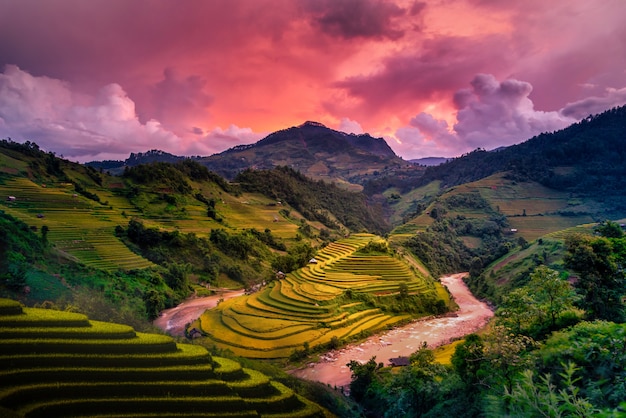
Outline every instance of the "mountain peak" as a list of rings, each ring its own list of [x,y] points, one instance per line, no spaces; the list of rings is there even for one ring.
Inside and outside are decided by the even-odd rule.
[[[303,128],[309,126],[314,127],[318,127],[327,128],[324,124],[314,121],[307,121],[297,127],[299,128]]]

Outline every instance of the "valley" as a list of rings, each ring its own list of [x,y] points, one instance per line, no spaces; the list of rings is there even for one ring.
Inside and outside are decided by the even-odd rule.
[[[285,402],[293,407],[293,416],[376,417],[400,407],[416,416],[440,416],[443,411],[461,416],[503,416],[528,407],[524,402],[558,388],[557,408],[587,404],[586,417],[601,410],[605,416],[620,412],[626,359],[621,337],[625,332],[624,221],[626,214],[622,189],[626,107],[589,118],[564,130],[531,138],[525,143],[491,152],[479,149],[438,166],[413,166],[392,154],[382,139],[340,133],[313,121],[272,134],[262,141],[204,159],[181,158],[156,152],[135,156],[108,173],[105,166],[76,164],[39,149],[36,144],[2,140],[0,148],[0,260],[0,299],[3,335],[4,374],[24,376],[19,388],[0,387],[0,411],[38,411],[44,407],[24,401],[29,393],[39,396],[54,383],[37,381],[37,372],[25,368],[29,360],[12,348],[16,340],[43,369],[53,363],[69,376],[67,358],[98,365],[104,395],[83,403],[70,395],[82,382],[67,378],[60,391],[72,401],[51,402],[60,411],[106,405],[118,392],[109,381],[120,357],[139,358],[150,351],[163,351],[168,359],[191,366],[173,381],[209,368],[217,381],[228,375],[221,367],[237,370],[236,383],[214,382],[229,399],[201,398],[196,404],[238,409],[242,416],[275,416]],[[142,411],[149,388],[133,383],[124,413]],[[159,393],[167,397],[167,385],[176,386],[181,399],[204,390],[199,382],[165,382]],[[142,373],[166,375],[158,355],[151,354]],[[408,357],[408,366],[390,369],[389,358]],[[443,345],[448,354],[442,362],[431,349]],[[99,358],[108,348],[121,351],[117,358]],[[591,142],[598,152],[580,153]],[[349,387],[349,398],[333,389]],[[155,335],[154,325],[172,336]],[[178,356],[194,350],[193,360]],[[223,172],[209,171],[212,163]]]

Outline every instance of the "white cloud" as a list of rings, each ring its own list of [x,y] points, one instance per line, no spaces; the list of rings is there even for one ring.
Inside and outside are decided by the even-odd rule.
[[[597,96],[590,97],[574,102],[567,104],[561,111],[562,114],[566,116],[575,118],[579,120],[593,114],[597,114],[616,106],[621,106],[626,104],[626,86],[625,88],[617,89],[611,88],[606,90],[606,95],[601,97]]]
[[[172,152],[181,139],[162,127],[158,121],[150,120],[144,124],[139,121],[135,109],[135,105],[120,85],[116,84],[106,85],[92,97],[75,94],[68,83],[61,80],[34,76],[13,65],[7,65],[4,73],[0,73],[0,135],[15,140],[29,140],[35,142],[43,149],[51,151],[70,159],[82,161],[97,158],[102,154],[124,158],[131,152],[143,151],[149,149],[157,148]]]
[[[363,129],[361,125],[356,121],[355,121],[345,117],[341,119],[338,130],[343,132],[357,134],[363,134]]]
[[[459,90],[453,97],[458,110],[457,115],[457,122],[454,126],[454,130],[462,142],[468,148],[473,149],[480,147],[488,149],[520,142],[542,132],[551,131],[561,129],[575,122],[575,119],[565,116],[557,111],[547,112],[535,110],[533,102],[528,97],[532,90],[530,83],[512,79],[499,82],[492,74],[477,74],[471,82],[472,88]]]
[[[185,155],[211,155],[215,153],[220,152],[237,145],[250,144],[254,143],[266,136],[266,133],[254,133],[251,128],[242,128],[232,124],[226,129],[218,127],[207,133],[202,139],[189,142],[185,147]]]

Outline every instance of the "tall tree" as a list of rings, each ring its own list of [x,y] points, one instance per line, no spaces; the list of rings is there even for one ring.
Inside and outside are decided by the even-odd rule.
[[[575,284],[577,292],[582,296],[581,307],[586,310],[587,318],[592,319],[602,319],[611,321],[620,322],[624,320],[624,306],[621,298],[626,294],[626,280],[625,273],[622,267],[625,260],[618,248],[623,248],[623,238],[613,239],[602,237],[592,237],[581,235],[576,235],[565,240],[568,252],[564,258],[567,267],[578,273],[579,277]]]
[[[551,327],[554,329],[557,320],[561,313],[572,308],[576,297],[575,293],[569,282],[560,278],[558,272],[542,265],[538,267],[531,275],[531,279],[527,286],[530,288],[531,296],[535,301],[540,312],[548,315]]]

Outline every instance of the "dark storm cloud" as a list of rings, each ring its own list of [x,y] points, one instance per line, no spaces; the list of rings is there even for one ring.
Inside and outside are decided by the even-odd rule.
[[[322,32],[334,37],[338,37],[346,39],[359,38],[387,38],[393,40],[401,38],[405,33],[393,25],[393,19],[404,15],[406,11],[392,2],[381,0],[311,0],[306,3],[306,8],[313,13],[312,21]]]

